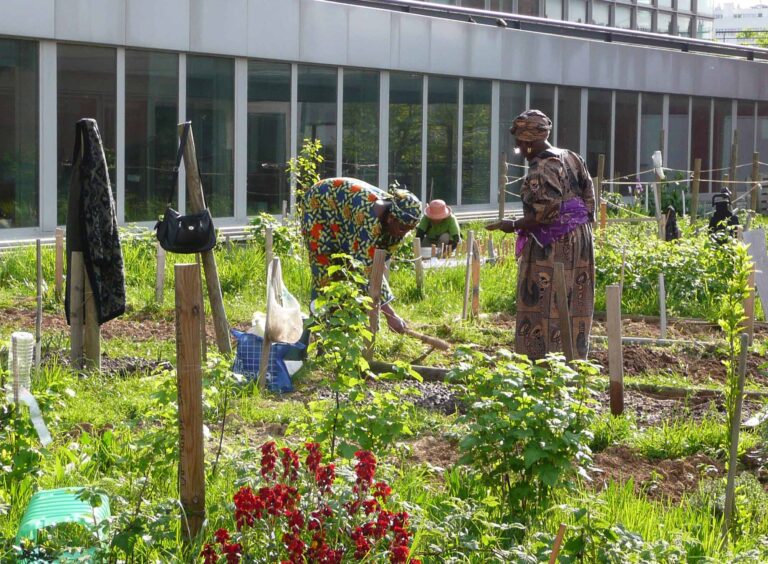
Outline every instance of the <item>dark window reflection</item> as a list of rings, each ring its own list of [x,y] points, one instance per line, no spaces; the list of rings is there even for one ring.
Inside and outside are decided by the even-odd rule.
[[[343,123],[343,150],[342,175],[362,179],[374,185],[378,183],[379,113],[379,75],[378,71],[344,70]]]
[[[427,194],[429,199],[440,198],[451,204],[456,204],[457,145],[458,139],[457,131],[458,125],[458,79],[439,77],[430,77],[428,84],[428,133],[427,156]]]
[[[423,111],[423,76],[416,74],[391,72],[390,77],[389,131],[389,183],[396,181],[421,198],[422,115]]]
[[[336,176],[337,130],[337,70],[334,68],[299,65],[298,70],[298,142],[300,151],[304,139],[319,139],[323,146],[321,153],[325,160],[319,167],[319,173],[321,178]]]

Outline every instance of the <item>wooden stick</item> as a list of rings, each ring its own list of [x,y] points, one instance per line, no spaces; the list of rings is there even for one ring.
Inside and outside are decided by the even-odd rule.
[[[182,533],[186,542],[191,542],[199,533],[205,518],[205,488],[201,358],[200,339],[200,312],[202,305],[200,298],[200,272],[197,264],[176,264],[175,269],[176,341],[179,430],[179,464],[178,469],[179,495],[184,512],[182,518]]]
[[[441,350],[450,350],[450,344],[442,339],[417,332],[414,329],[406,328],[404,333],[415,338],[416,338],[429,345]]]
[[[480,295],[480,281],[481,253],[476,239],[474,238],[472,248],[471,276],[472,280],[472,294],[471,307],[472,315],[475,319],[479,316],[480,308],[479,293]]]
[[[375,338],[378,331],[380,312],[380,303],[382,283],[384,272],[386,265],[386,252],[381,249],[376,249],[371,270],[369,286],[369,294],[372,300],[371,309],[369,315],[371,338],[365,357],[369,362],[372,358],[374,350]]]
[[[86,269],[83,267],[85,324],[84,329],[84,359],[85,367],[95,370],[100,371],[101,367],[100,326],[98,322],[95,296],[94,295]]]
[[[155,293],[155,303],[162,306],[163,300],[165,275],[166,253],[158,241],[156,244],[156,270]]]
[[[36,317],[35,348],[34,353],[35,369],[39,371],[41,362],[41,332],[43,311],[42,300],[43,295],[42,284],[43,277],[42,272],[42,259],[41,240],[37,238],[36,245],[37,284],[36,287],[37,298]]]
[[[63,274],[64,252],[64,229],[56,227],[55,236],[55,295],[58,300],[62,299],[63,291],[63,283],[64,279]]]
[[[745,329],[748,341],[748,345],[752,346],[754,335],[755,309],[755,275],[756,277],[754,264],[750,271],[748,282],[748,294],[744,301],[745,321]]]
[[[723,528],[722,532],[724,543],[728,542],[728,534],[731,527],[734,508],[735,484],[736,471],[738,462],[738,443],[741,424],[742,404],[745,382],[748,347],[748,337],[743,333],[740,337],[740,352],[738,370],[738,385],[734,411],[730,425],[730,445],[725,499]]]
[[[561,523],[553,545],[552,551],[549,559],[548,564],[555,564],[557,560],[566,529],[566,525],[563,523]]]
[[[271,315],[271,310],[270,306],[273,300],[277,298],[281,281],[277,278],[281,276],[280,262],[279,258],[273,258],[268,267],[266,287],[266,304],[265,327],[260,362],[260,366],[257,381],[259,389],[263,390],[266,385],[266,376],[269,366],[269,360],[272,342],[267,330]]]
[[[70,272],[68,272],[69,280],[70,297],[69,301],[70,307],[70,330],[71,364],[75,369],[79,369],[83,368],[84,340],[84,268],[82,251],[74,251],[71,253]]]
[[[700,186],[701,168],[702,162],[701,158],[696,158],[694,162],[694,171],[691,192],[691,203],[690,216],[692,222],[696,220],[698,212],[699,194]]]
[[[200,322],[201,344],[202,363],[207,363],[207,336],[206,327],[205,304],[204,290],[201,278],[200,289],[200,302],[201,306],[200,311]],[[201,258],[199,252],[196,256],[196,263],[197,263],[200,275],[202,276],[201,265]]]
[[[202,261],[204,269],[208,295],[211,307],[217,343],[220,352],[224,354],[231,354],[231,344],[228,324],[224,307],[214,251],[210,250],[201,254]],[[190,126],[186,147],[184,151],[184,162],[186,173],[186,180],[188,199],[188,209],[190,213],[198,213],[206,208],[200,174],[198,169],[193,132]],[[181,137],[184,128],[184,124],[178,124],[178,132]]]
[[[466,267],[465,274],[465,286],[462,315],[461,319],[466,321],[469,311],[469,303],[471,287],[470,285],[471,279],[471,267],[472,251],[474,239],[474,231],[469,230],[466,243],[467,247]]]
[[[610,406],[612,415],[622,415],[624,408],[623,362],[622,328],[621,323],[621,285],[615,284],[606,286],[606,306],[608,349],[608,358],[610,381]]]
[[[653,183],[654,196],[655,210],[655,218],[658,224],[658,233],[659,239],[664,240],[664,236],[663,217],[661,211],[661,199],[659,179],[657,177],[657,181]]]
[[[604,178],[605,160],[605,154],[599,154],[598,157],[597,173],[597,177],[595,186],[596,196],[596,202],[600,203],[602,200],[602,186]],[[612,191],[612,184],[611,189]]]
[[[436,245],[432,244],[431,247],[431,258],[435,258],[437,255],[437,250]]]
[[[754,152],[752,162],[752,183],[753,181],[751,197],[751,208],[754,212],[758,212],[760,207],[759,202],[759,191],[756,187],[760,180],[759,167],[759,152]]]
[[[619,280],[620,289],[623,293],[623,285],[625,276],[626,254],[626,247],[622,247],[622,260],[620,274],[620,282]]]
[[[423,291],[424,279],[424,271],[421,252],[421,240],[416,236],[413,240],[413,250],[415,262],[414,262],[416,285],[419,291]]]
[[[563,351],[567,361],[570,361],[575,359],[570,314],[568,304],[568,297],[563,263],[557,262],[554,265],[553,287],[554,285],[555,296],[559,317],[559,323],[561,335],[561,341],[563,344]]]
[[[736,169],[738,160],[738,129],[733,129],[730,159],[729,168],[729,175],[732,180],[737,180],[737,173]]]
[[[506,186],[506,176],[507,170],[506,155],[503,151],[500,156],[498,182],[498,219],[500,220],[504,218],[505,212]]]
[[[488,261],[492,264],[496,262],[496,254],[492,237],[490,235],[487,242]]]
[[[288,201],[286,200],[282,200],[282,206],[281,221],[284,226],[287,223],[288,219]]]
[[[660,322],[660,339],[666,339],[667,329],[666,302],[666,295],[664,274],[659,272],[658,278],[659,292]]]
[[[268,272],[272,264],[274,254],[273,251],[273,231],[272,227],[266,227],[265,232],[265,263]]]
[[[600,229],[603,230],[606,228],[607,222],[607,202],[600,202]]]

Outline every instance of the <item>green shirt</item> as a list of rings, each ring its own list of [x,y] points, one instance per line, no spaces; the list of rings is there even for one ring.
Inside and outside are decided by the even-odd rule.
[[[436,222],[423,215],[417,227],[417,235],[423,232],[430,240],[437,240],[442,234],[447,233],[450,235],[452,240],[460,240],[460,230],[458,222],[455,216],[452,213],[450,216],[440,221]]]

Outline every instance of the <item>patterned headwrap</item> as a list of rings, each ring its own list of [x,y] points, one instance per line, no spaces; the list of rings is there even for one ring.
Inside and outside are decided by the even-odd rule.
[[[422,205],[419,199],[413,194],[407,190],[403,189],[394,189],[389,192],[389,199],[392,203],[390,213],[399,221],[403,224],[411,227],[416,225],[420,220],[422,213]]]
[[[531,109],[533,110],[527,110],[516,117],[510,130],[511,134],[515,135],[517,139],[528,142],[532,142],[540,140],[546,140],[549,136],[552,126],[552,122],[544,113],[539,110]]]

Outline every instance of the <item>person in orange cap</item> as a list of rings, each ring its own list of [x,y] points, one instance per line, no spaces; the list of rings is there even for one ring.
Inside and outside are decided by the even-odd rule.
[[[416,228],[416,237],[421,239],[422,247],[429,247],[432,245],[449,245],[455,249],[461,239],[461,235],[458,222],[451,209],[443,200],[437,199],[430,202],[426,208],[422,217]]]

